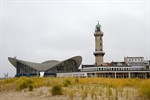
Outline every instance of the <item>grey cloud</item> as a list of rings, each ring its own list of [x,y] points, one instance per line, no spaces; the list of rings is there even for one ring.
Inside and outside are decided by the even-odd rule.
[[[35,0],[31,0],[35,2],[23,1],[25,2],[13,2],[8,0],[5,2],[3,2],[2,17],[2,33],[1,57],[2,57],[1,64],[1,78],[4,73],[8,72],[10,76],[14,76],[15,72],[15,68],[8,62],[7,57],[12,56],[16,56],[20,59],[38,62],[40,62],[51,59],[62,60],[75,55],[81,55],[83,58],[83,64],[94,64],[94,58],[93,53],[95,44],[94,43],[94,30],[98,19],[102,26],[102,30],[104,33],[103,41],[104,39],[104,50],[106,53],[105,57],[105,62],[115,61],[122,60],[124,56],[139,56],[150,57],[148,54],[148,49],[150,49],[148,46],[148,10],[147,1],[138,0],[141,2],[129,2],[108,2],[110,1],[102,2],[41,2],[36,2]]]

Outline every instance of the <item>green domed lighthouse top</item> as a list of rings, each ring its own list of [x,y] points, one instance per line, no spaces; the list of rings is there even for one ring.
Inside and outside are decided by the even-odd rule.
[[[101,26],[99,23],[99,21],[96,26],[96,28],[100,28]]]
[[[96,26],[96,30],[94,31],[100,31],[101,25],[100,26],[99,21]]]

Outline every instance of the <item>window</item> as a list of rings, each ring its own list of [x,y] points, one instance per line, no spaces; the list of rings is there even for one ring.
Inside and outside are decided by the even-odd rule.
[[[140,58],[137,60],[140,61]]]
[[[102,43],[100,43],[100,46],[102,46]]]

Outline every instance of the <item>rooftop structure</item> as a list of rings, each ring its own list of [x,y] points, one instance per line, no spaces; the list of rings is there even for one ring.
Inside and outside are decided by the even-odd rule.
[[[44,76],[50,75],[52,76],[56,76],[56,73],[63,72],[75,72],[79,71],[78,69],[82,61],[82,57],[80,56],[76,56],[62,61],[54,60],[45,61],[41,63],[37,63],[33,62],[25,61],[14,58],[8,57],[8,59],[12,65],[16,68],[16,76],[36,76],[40,74],[40,72],[44,72]]]
[[[124,61],[127,65],[132,66],[144,66],[145,64],[144,65],[145,61],[144,63],[144,57],[124,57]]]

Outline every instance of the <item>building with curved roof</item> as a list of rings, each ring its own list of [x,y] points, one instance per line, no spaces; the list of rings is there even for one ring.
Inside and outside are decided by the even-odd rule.
[[[72,57],[68,59],[62,61],[54,60],[45,61],[41,63],[37,63],[33,62],[25,61],[10,57],[8,57],[8,59],[12,65],[16,68],[16,76],[34,76],[39,75],[40,72],[44,72],[44,76],[55,76],[57,72],[58,73],[63,72],[63,73],[68,72],[76,72],[80,70],[78,69],[82,61],[82,57],[80,56],[75,56],[73,57]]]

